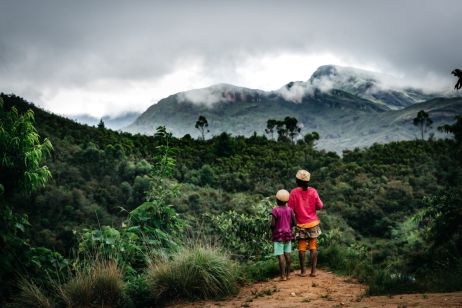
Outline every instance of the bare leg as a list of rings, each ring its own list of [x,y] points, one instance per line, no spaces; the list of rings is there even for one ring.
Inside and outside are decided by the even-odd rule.
[[[299,251],[299,259],[301,270],[301,274],[302,276],[306,275],[306,270],[305,257],[305,253],[307,252],[303,251]]]
[[[317,258],[318,254],[317,249],[312,249],[314,250],[310,250],[311,260],[311,267],[312,265],[311,271],[311,275],[309,276],[315,277],[317,274]]]
[[[290,270],[291,262],[290,253],[286,253],[284,254],[285,258],[286,266],[286,271],[285,271],[287,279],[289,279],[290,275]]]
[[[285,277],[284,272],[284,255],[279,255],[277,256],[279,261],[280,275],[282,281]]]

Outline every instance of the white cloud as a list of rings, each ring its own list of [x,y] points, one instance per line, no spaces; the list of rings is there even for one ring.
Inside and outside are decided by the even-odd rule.
[[[61,88],[55,92],[53,89],[45,89],[42,95],[37,100],[39,104],[52,111],[58,114],[73,116],[81,114],[87,114],[95,117],[110,116],[115,116],[130,112],[143,112],[151,105],[158,102],[161,99],[181,91],[207,86],[212,82],[202,70],[203,66],[200,60],[196,59],[189,59],[179,61],[174,65],[172,71],[157,79],[140,80],[136,81],[109,79],[99,80],[86,87]]]
[[[101,79],[85,86],[62,87],[57,89],[51,88],[44,88],[40,97],[32,98],[47,109],[59,114],[71,116],[86,114],[96,117],[108,116],[115,116],[129,112],[143,112],[151,105],[168,96],[180,92],[198,89],[182,95],[184,100],[204,104],[209,106],[223,99],[221,95],[222,88],[218,87],[202,89],[214,84],[225,83],[269,91],[278,90],[283,97],[294,102],[300,102],[303,96],[312,94],[315,87],[323,91],[328,91],[341,82],[347,82],[342,74],[335,78],[323,78],[316,80],[314,84],[296,83],[290,88],[282,86],[293,80],[307,81],[313,72],[321,65],[330,64],[345,66],[351,66],[369,71],[364,73],[362,77],[372,76],[380,80],[378,87],[385,88],[411,86],[433,88],[444,83],[435,76],[429,73],[420,80],[408,79],[402,75],[395,76],[380,73],[385,70],[374,64],[352,62],[329,53],[319,54],[284,52],[247,56],[240,56],[238,62],[223,63],[220,67],[199,56],[184,58],[175,62],[170,72],[155,79],[138,80],[120,79]],[[348,67],[343,69],[348,72]]]
[[[338,57],[328,53],[323,54],[295,53],[288,51],[284,52],[263,54],[247,57],[236,69],[236,73],[240,80],[240,84],[244,84],[248,87],[266,90],[274,90],[291,81],[298,81],[296,80],[306,81],[310,76],[319,66],[327,64],[344,65],[346,64]]]

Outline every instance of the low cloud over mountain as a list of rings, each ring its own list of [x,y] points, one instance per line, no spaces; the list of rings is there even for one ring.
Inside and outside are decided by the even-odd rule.
[[[344,67],[328,65],[319,67],[307,81],[290,82],[276,91],[266,91],[244,88],[226,84],[220,84],[205,88],[178,93],[163,99],[146,110],[134,123],[127,127],[129,132],[152,134],[157,126],[164,125],[176,135],[180,137],[186,134],[198,136],[199,132],[193,127],[199,115],[207,116],[211,136],[226,132],[236,135],[264,134],[267,119],[282,119],[287,116],[296,117],[303,128],[301,135],[313,131],[318,131],[321,136],[319,147],[324,149],[338,151],[359,146],[366,146],[376,142],[387,142],[395,140],[414,139],[418,136],[416,127],[412,125],[412,120],[420,109],[429,111],[435,122],[434,128],[444,123],[452,123],[454,116],[462,110],[462,97],[449,97],[444,93],[427,93],[419,89],[395,86],[394,81],[375,73]],[[432,130],[435,135],[440,136],[439,132]]]

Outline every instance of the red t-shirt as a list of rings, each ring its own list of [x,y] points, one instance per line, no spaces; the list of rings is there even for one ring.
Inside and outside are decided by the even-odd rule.
[[[299,187],[292,190],[289,197],[288,203],[288,207],[292,208],[294,211],[296,219],[296,224],[305,224],[319,219],[315,211],[323,208],[323,204],[315,188],[310,187],[305,191],[301,190],[303,189]]]

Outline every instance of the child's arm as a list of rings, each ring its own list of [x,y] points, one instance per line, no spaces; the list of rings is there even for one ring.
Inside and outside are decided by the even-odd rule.
[[[272,213],[271,217],[272,215],[271,228],[273,229],[274,228],[276,224],[276,220],[274,215]]]
[[[291,227],[294,227],[296,224],[295,216],[294,212],[292,212],[291,223]]]
[[[316,210],[319,210],[323,208],[323,203],[320,198],[316,190]]]

